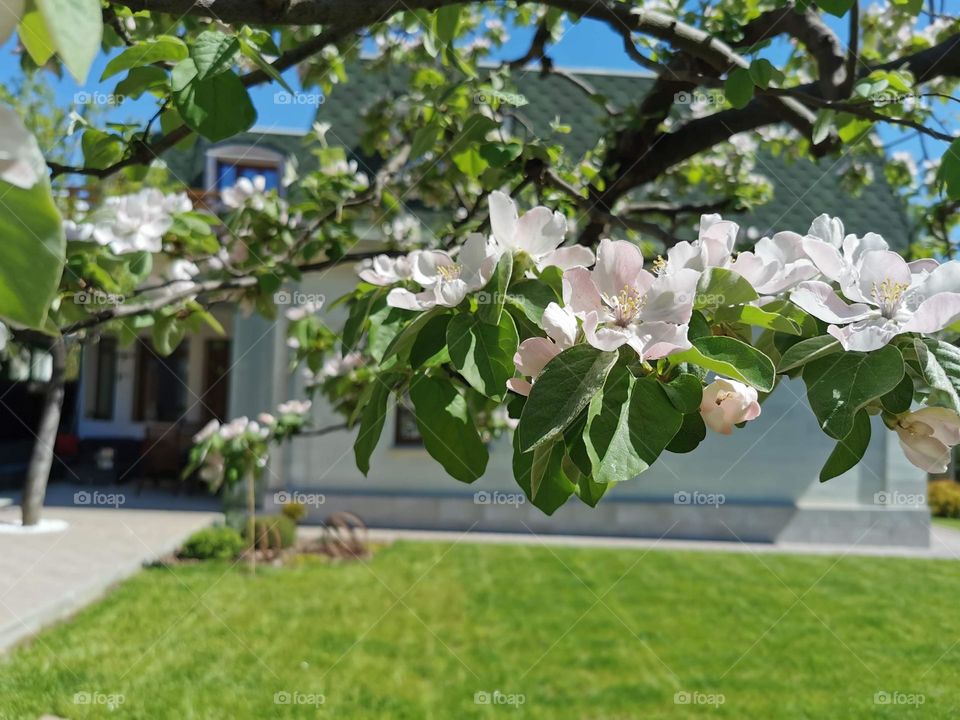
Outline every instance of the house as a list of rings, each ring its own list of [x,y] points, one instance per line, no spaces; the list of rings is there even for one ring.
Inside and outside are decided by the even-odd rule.
[[[354,466],[351,431],[299,438],[276,453],[264,478],[263,503],[268,510],[290,495],[305,498],[311,520],[320,520],[337,510],[353,510],[373,526],[601,534],[739,540],[921,546],[929,544],[929,515],[924,500],[925,476],[907,463],[891,433],[878,431],[862,464],[824,486],[817,481],[819,468],[834,446],[819,430],[806,402],[802,382],[787,381],[767,400],[761,417],[730,437],[711,435],[694,454],[664,454],[653,468],[632,482],[619,484],[594,510],[573,501],[548,518],[524,501],[512,478],[510,447],[506,441],[495,442],[485,477],[469,487],[449,478],[420,446],[407,410],[394,408],[365,479]],[[161,359],[137,345],[123,350],[107,337],[85,348],[78,379],[75,425],[82,442],[97,444],[162,435],[172,423],[184,423],[183,436],[210,417],[255,415],[303,392],[301,376],[290,372],[283,316],[277,322],[220,309],[220,318],[227,335],[190,336],[173,356]],[[905,247],[911,233],[901,203],[881,179],[855,199],[842,189],[829,163],[798,162],[788,165],[770,155],[761,155],[757,169],[775,181],[775,200],[739,222],[763,233],[773,228],[804,231],[819,212],[841,216],[850,232],[880,231],[895,246]],[[199,141],[190,152],[167,154],[168,167],[196,188],[216,193],[243,176],[263,175],[276,188],[290,157],[304,157],[302,139],[287,132],[259,131],[213,145]],[[603,112],[592,102],[569,102],[570,87],[565,79],[531,73],[518,80],[527,104],[514,109],[532,129],[546,128],[556,115],[574,128],[568,145],[581,151],[591,144]],[[362,74],[351,80],[348,91],[319,106],[318,118],[332,125],[327,138],[352,150],[359,146],[357,114],[403,82],[402,72],[397,79]],[[619,107],[634,99],[648,80],[634,74],[584,71],[577,73]],[[354,287],[353,268],[348,264],[330,271],[303,277],[299,291],[335,298]],[[314,423],[320,427],[340,421],[328,407],[315,407]],[[379,243],[375,226],[353,251],[376,248]],[[345,320],[341,309],[324,310],[327,323],[335,329]]]

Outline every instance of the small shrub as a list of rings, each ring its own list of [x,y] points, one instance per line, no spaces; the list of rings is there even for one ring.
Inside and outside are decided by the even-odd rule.
[[[203,529],[190,536],[184,543],[179,552],[179,557],[202,560],[208,560],[212,559],[223,560],[233,559],[245,549],[246,543],[242,536],[233,528],[225,526],[216,526]]]
[[[296,540],[296,523],[289,517],[285,515],[256,516],[255,523],[256,548],[261,549],[269,549],[273,550],[292,547]],[[249,531],[245,531],[245,535],[249,541]]]
[[[290,502],[283,505],[281,511],[283,515],[291,519],[296,523],[300,523],[306,516],[307,512],[304,504],[299,502]]]
[[[928,504],[933,515],[938,517],[955,518],[960,517],[960,484],[950,480],[939,480],[928,483]]]

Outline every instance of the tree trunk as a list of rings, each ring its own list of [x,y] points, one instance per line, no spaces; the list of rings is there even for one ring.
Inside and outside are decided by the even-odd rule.
[[[50,348],[52,359],[52,372],[45,393],[40,421],[27,472],[22,501],[22,525],[27,526],[38,524],[54,456],[54,447],[58,431],[63,403],[66,362],[66,351],[64,341],[62,337],[54,341]]]
[[[256,552],[257,548],[256,525],[256,482],[254,472],[250,471],[247,474],[247,507],[248,515],[247,520],[251,546],[250,548],[249,563],[250,570],[255,573],[256,569]]]

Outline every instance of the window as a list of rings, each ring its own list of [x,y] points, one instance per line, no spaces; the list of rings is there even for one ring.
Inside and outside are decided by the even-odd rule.
[[[218,160],[216,172],[216,190],[223,190],[234,186],[240,178],[246,178],[252,180],[259,176],[265,177],[266,190],[279,189],[280,182],[279,169],[276,164],[262,163],[236,163],[225,160]]]
[[[398,403],[396,412],[395,423],[395,445],[400,446],[422,446],[423,440],[418,428],[415,415],[409,406],[409,400],[406,400],[402,403]]]
[[[103,337],[92,349],[91,355],[93,364],[91,371],[88,375],[89,380],[86,390],[85,404],[87,417],[92,419],[105,420],[112,420],[114,411],[115,384],[117,365],[117,342],[115,338],[109,337]]]
[[[143,342],[138,348],[136,379],[136,397],[134,409],[134,421],[147,421],[175,422],[181,419],[187,410],[187,396],[188,342],[184,341],[170,356],[160,357]]]

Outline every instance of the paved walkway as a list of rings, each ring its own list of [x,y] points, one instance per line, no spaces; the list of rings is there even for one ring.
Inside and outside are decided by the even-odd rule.
[[[0,653],[35,633],[44,626],[70,615],[107,592],[111,586],[133,574],[145,564],[171,552],[191,533],[210,524],[221,515],[214,511],[218,501],[207,497],[173,497],[154,492],[134,497],[129,486],[109,488],[57,485],[52,487],[44,518],[66,520],[69,524],[67,531],[44,534],[0,534]],[[0,523],[19,520],[20,506],[10,505],[0,508]],[[87,491],[90,504],[73,505],[73,494]],[[178,509],[153,509],[165,503]],[[84,503],[85,495],[77,498]]]
[[[648,549],[756,553],[775,553],[805,555],[842,555],[960,560],[960,531],[931,524],[931,543],[929,548],[917,548],[824,544],[756,543],[752,542],[681,540],[560,535],[545,535],[533,533],[500,533],[371,529],[368,535],[372,541],[386,543],[401,540],[443,542],[509,544],[626,549]],[[319,528],[306,528],[302,529],[302,536],[319,535]]]

